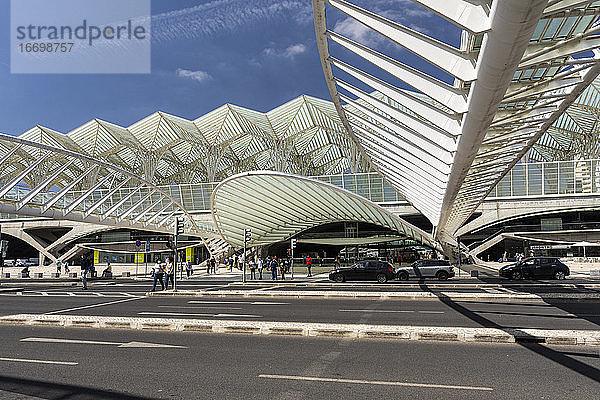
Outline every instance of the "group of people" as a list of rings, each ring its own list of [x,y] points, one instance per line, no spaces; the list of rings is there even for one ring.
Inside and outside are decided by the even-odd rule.
[[[282,257],[278,258],[277,256],[267,256],[264,260],[259,257],[253,258],[249,258],[247,262],[250,270],[250,280],[255,279],[263,280],[263,271],[270,272],[271,280],[278,280],[278,278],[285,281],[285,275],[290,273],[291,265],[292,264],[291,259]],[[307,268],[308,276],[312,276],[312,257],[309,256],[305,258],[305,263]],[[257,276],[257,271],[258,273],[258,279]]]
[[[157,259],[152,271],[153,277],[153,286],[152,291],[156,290],[157,281],[161,286],[161,290],[168,290],[169,280],[174,288],[174,273],[175,273],[173,261],[172,257],[166,257],[166,258],[163,264],[160,259]],[[186,271],[187,269],[187,263],[186,265]],[[162,281],[164,276],[164,282]],[[191,270],[191,264],[190,267]],[[188,275],[189,278],[189,272]]]

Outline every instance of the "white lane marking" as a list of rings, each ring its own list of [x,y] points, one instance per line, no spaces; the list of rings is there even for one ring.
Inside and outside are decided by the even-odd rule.
[[[260,374],[260,378],[274,379],[293,380],[307,381],[339,383],[358,384],[379,385],[399,386],[410,387],[434,388],[439,389],[457,389],[466,390],[489,391],[493,391],[493,388],[488,387],[470,386],[448,385],[405,382],[383,381],[373,381],[352,379],[332,378],[327,378],[304,376],[274,375]]]
[[[41,292],[41,295],[44,296],[48,296],[50,295],[46,292]]]
[[[125,343],[121,342],[116,342],[94,341],[74,339],[46,338],[42,338],[32,337],[19,340],[25,342],[53,343],[76,344],[105,345],[113,345],[118,347],[127,348],[188,348],[185,346],[173,345],[165,344],[141,342],[134,341]]]
[[[188,301],[188,304],[239,304],[262,305],[288,305],[291,303],[283,302],[279,302],[257,301],[216,301],[208,301],[191,300],[193,301]]]
[[[416,311],[410,310],[381,310],[361,309],[340,309],[339,312],[361,312],[382,313],[413,313]]]
[[[96,341],[84,340],[72,339],[50,338],[46,338],[31,337],[27,338],[20,339],[21,342],[30,342],[51,343],[55,343],[78,344],[86,344],[107,345],[119,345],[123,343],[119,342],[112,342]]]
[[[173,306],[159,305],[158,308],[165,308],[186,309],[212,309],[233,310],[241,310],[244,308],[240,307],[230,307],[210,306]]]
[[[84,306],[71,308],[67,309],[57,310],[51,312],[43,313],[47,315],[58,314],[64,312],[79,310],[84,309],[97,307],[114,304],[130,301],[135,300],[143,299],[145,297],[137,297],[133,298],[130,298],[103,303],[95,304]]]
[[[242,317],[257,318],[261,318],[261,315],[243,314],[235,314],[221,313],[217,314],[211,313],[182,313],[160,312],[139,312],[138,315],[154,315],[177,316],[199,316],[222,317]]]
[[[99,297],[106,297],[106,295],[102,293],[98,292],[93,292],[91,293]]]
[[[19,362],[30,363],[45,364],[66,365],[71,366],[75,366],[79,364],[76,362],[56,361],[44,360],[26,359],[14,358],[10,358],[0,357],[0,361]]]
[[[440,311],[430,311],[408,310],[382,310],[362,309],[340,309],[337,311],[342,312],[355,312],[378,313],[414,313],[414,312],[430,314],[443,314],[446,312]]]

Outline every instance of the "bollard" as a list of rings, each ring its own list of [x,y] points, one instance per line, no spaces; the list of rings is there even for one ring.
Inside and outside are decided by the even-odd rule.
[[[71,272],[70,274],[69,272],[69,277],[72,278],[77,278],[77,273],[75,272]]]
[[[43,278],[43,273],[34,273],[33,276],[35,278]]]
[[[125,271],[123,272],[122,273],[122,277],[130,277],[131,274],[129,273],[131,272]]]
[[[53,278],[59,278],[60,274],[58,273],[50,273],[50,277]]]
[[[472,270],[471,273],[471,277],[473,277],[477,278],[479,274],[479,271],[477,270]]]
[[[2,276],[4,278],[10,278],[10,273],[3,273]]]

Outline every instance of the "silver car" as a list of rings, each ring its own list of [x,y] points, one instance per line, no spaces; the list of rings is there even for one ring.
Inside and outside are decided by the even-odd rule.
[[[395,273],[398,280],[407,280],[411,278],[417,279],[426,278],[436,278],[439,280],[447,280],[447,279],[455,276],[454,267],[446,260],[419,260],[408,266],[395,269]]]

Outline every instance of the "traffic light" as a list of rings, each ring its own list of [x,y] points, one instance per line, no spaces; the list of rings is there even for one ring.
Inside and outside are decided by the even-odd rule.
[[[174,249],[174,245],[172,236],[168,236],[167,239],[167,245],[166,243],[167,248],[172,249]]]
[[[251,239],[251,230],[250,228],[246,228],[245,230],[244,228],[244,243],[248,243]]]
[[[174,234],[176,235],[180,235],[184,233],[184,219],[182,218],[177,217],[175,223],[175,230]]]
[[[297,239],[291,239],[291,249],[295,249],[297,245]]]

